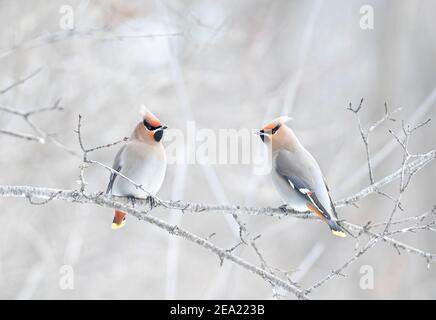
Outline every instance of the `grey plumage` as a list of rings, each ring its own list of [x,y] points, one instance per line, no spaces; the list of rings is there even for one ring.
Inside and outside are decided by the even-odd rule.
[[[162,126],[160,122],[151,112],[147,111],[142,122],[138,123],[129,140],[117,153],[114,160],[112,168],[118,172],[112,172],[110,176],[106,192],[114,195],[131,197],[133,202],[135,198],[145,198],[156,195],[162,185],[165,176],[166,168],[166,157],[164,148],[161,141],[166,126]],[[126,213],[116,209],[112,225],[112,229],[118,229],[123,227],[125,222]]]
[[[318,165],[311,155],[302,146],[298,146],[298,151],[281,150],[273,154],[273,170],[272,174],[273,182],[281,196],[286,202],[292,204],[294,209],[302,211],[307,211],[308,193],[313,192],[313,197],[319,204],[314,203],[319,207],[323,206],[326,215],[334,215],[334,211],[332,207],[326,186],[320,169]]]
[[[140,184],[144,190],[138,188],[129,181],[113,173],[110,176],[107,192],[114,195],[125,196],[133,196],[139,198],[145,198],[149,195],[144,191],[145,190],[151,195],[155,195],[161,187],[165,176],[166,168],[165,152],[161,144],[152,145],[142,142],[133,140],[129,142],[118,151],[113,164],[113,168],[136,183]]]
[[[263,141],[267,144],[271,144],[272,156],[272,170],[271,175],[273,183],[284,203],[289,206],[298,211],[312,211],[328,224],[334,234],[342,237],[346,235],[343,229],[339,224],[336,211],[330,196],[329,191],[318,163],[299,141],[292,130],[285,125],[287,118],[280,117],[267,125],[260,132]]]
[[[114,170],[121,173],[122,166],[121,165],[121,156],[120,156],[123,151],[125,147],[126,146],[124,146],[120,148],[120,149],[117,153],[114,160],[112,167]],[[110,193],[112,194],[113,185],[115,180],[118,175],[117,174],[112,172],[110,175],[109,182],[107,188],[106,193]]]

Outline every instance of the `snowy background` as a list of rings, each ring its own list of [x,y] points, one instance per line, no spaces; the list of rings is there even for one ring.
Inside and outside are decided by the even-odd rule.
[[[367,125],[383,116],[385,101],[391,109],[404,108],[396,117],[416,124],[436,115],[436,25],[434,21],[436,1],[269,1],[255,0],[227,1],[0,1],[0,90],[40,68],[35,77],[0,96],[0,104],[26,110],[52,105],[59,97],[65,110],[38,115],[35,122],[70,148],[79,150],[75,131],[79,112],[83,117],[83,135],[87,146],[101,145],[128,136],[139,119],[138,107],[144,103],[170,127],[185,129],[187,120],[194,120],[198,128],[258,128],[272,118],[284,114],[294,117],[292,126],[302,142],[318,160],[329,183],[334,200],[356,193],[368,184],[366,158],[355,118],[346,108],[349,102],[356,104],[364,97],[363,123]],[[124,229],[114,232],[110,227],[114,212],[97,206],[52,202],[44,206],[32,206],[24,199],[0,199],[0,298],[69,299],[162,299],[169,298],[268,299],[273,296],[269,284],[227,261],[221,268],[216,256],[186,241],[172,237],[155,227],[130,217]],[[271,265],[288,270],[301,270],[294,276],[304,288],[311,285],[354,254],[355,242],[352,238],[340,239],[332,236],[325,225],[315,221],[241,216],[252,235],[263,234],[257,244]],[[425,259],[405,253],[399,255],[391,246],[381,243],[346,270],[347,278],[334,279],[312,294],[314,298],[388,299],[436,298],[436,273],[434,265],[428,271]],[[252,177],[250,165],[215,165],[211,166],[171,164],[159,196],[164,199],[180,199],[195,202],[269,206],[277,206],[281,203],[268,177]],[[80,160],[50,143],[40,144],[0,135],[0,183],[71,189],[77,188]],[[180,215],[158,208],[152,214],[183,227],[201,236],[217,233],[213,240],[220,246],[230,248],[238,242],[237,231],[231,220],[220,214]],[[416,175],[403,201],[405,211],[400,217],[417,215],[432,208],[435,203],[436,168],[434,163]],[[372,153],[380,158],[375,169],[375,179],[381,178],[397,169],[401,162],[401,152],[387,131],[399,128],[399,122],[388,122],[371,137]],[[340,216],[362,226],[369,221],[380,222],[388,217],[393,204],[384,197],[372,195],[354,207],[339,209]],[[416,133],[411,140],[412,152],[425,152],[435,147],[436,125],[431,123]],[[104,191],[109,175],[103,168],[93,167],[86,171],[87,191]],[[431,252],[436,252],[435,234],[423,232],[396,238]],[[0,128],[28,132],[26,124],[18,117],[0,112]],[[70,33],[60,28],[60,8],[66,5],[74,9],[74,31]],[[74,290],[62,290],[59,285],[60,271],[64,264],[74,269]],[[362,265],[373,266],[375,279],[373,291],[359,288]],[[362,30],[360,7],[366,3],[374,7],[374,30]],[[92,158],[110,165],[118,147],[93,153]],[[259,261],[247,248],[236,253],[255,264]],[[383,190],[395,195],[398,182]]]

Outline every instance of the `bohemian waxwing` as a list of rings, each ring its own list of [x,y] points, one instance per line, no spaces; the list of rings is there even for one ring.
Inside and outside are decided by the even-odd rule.
[[[333,234],[340,237],[345,237],[346,235],[343,228],[337,222],[337,214],[329,193],[325,180],[318,164],[314,158],[302,145],[294,133],[286,124],[292,118],[286,117],[279,117],[262,128],[258,133],[264,143],[268,145],[271,149],[272,155],[272,166],[271,174],[273,183],[285,204],[283,208],[288,205],[298,211],[305,211],[309,210],[313,212],[328,224]]]
[[[160,121],[148,110],[144,112],[143,121],[139,122],[135,128],[129,140],[117,153],[113,165],[113,169],[117,171],[137,184],[141,185],[143,190],[137,187],[132,183],[121,176],[111,173],[106,193],[119,196],[126,196],[132,199],[133,202],[135,198],[147,198],[156,194],[161,187],[165,176],[166,168],[166,156],[164,148],[161,142],[164,131],[167,127],[162,125]],[[119,229],[125,225],[125,221],[126,213],[116,210],[112,225],[112,229]]]

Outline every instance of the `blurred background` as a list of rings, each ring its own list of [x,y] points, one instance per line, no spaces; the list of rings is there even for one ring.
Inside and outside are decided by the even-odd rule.
[[[231,1],[190,0],[186,1],[65,1],[0,1],[0,90],[41,68],[40,72],[24,83],[0,95],[0,104],[24,111],[52,105],[59,97],[65,110],[39,114],[34,119],[39,126],[70,148],[79,150],[75,131],[79,113],[83,116],[83,137],[88,147],[108,143],[129,135],[140,118],[139,106],[144,103],[170,127],[185,130],[187,120],[195,121],[197,128],[225,129],[258,128],[276,116],[285,115],[293,116],[292,126],[302,142],[317,159],[329,183],[333,198],[339,200],[369,185],[365,153],[355,117],[346,107],[351,102],[356,106],[363,96],[362,123],[367,126],[383,116],[385,101],[390,109],[403,108],[395,117],[416,124],[436,115],[436,26],[434,22],[436,1],[284,1],[249,0]],[[272,290],[266,281],[226,261],[221,267],[218,257],[186,241],[171,236],[152,225],[129,218],[124,229],[115,232],[110,229],[113,212],[102,207],[53,201],[43,206],[31,206],[27,200],[2,198],[0,220],[0,298],[7,299],[271,299]],[[343,240],[332,236],[325,225],[315,221],[241,215],[251,235],[263,234],[257,243],[269,264],[284,270],[298,270],[291,276],[304,287],[309,287],[354,254],[357,241],[349,237]],[[382,242],[344,271],[349,277],[332,280],[311,295],[315,299],[387,299],[436,298],[436,273],[434,264],[428,271],[425,259],[397,251]],[[159,198],[208,203],[228,203],[259,206],[280,206],[281,202],[268,176],[253,176],[251,165],[187,165],[170,163]],[[0,183],[4,185],[24,185],[76,189],[81,160],[49,142],[42,144],[0,135]],[[239,241],[237,228],[230,217],[214,213],[183,215],[158,208],[152,214],[205,237],[214,232],[213,242],[229,249]],[[370,138],[376,181],[399,168],[402,153],[387,130],[399,130],[398,122],[386,122]],[[434,162],[417,174],[403,199],[404,212],[398,214],[399,218],[417,215],[431,209],[435,202],[436,169]],[[357,224],[386,221],[393,207],[392,200],[372,194],[359,203],[359,208],[347,207],[339,210],[339,216]],[[410,143],[412,152],[423,153],[435,148],[436,125],[431,123],[415,133]],[[421,232],[396,236],[400,240],[429,252],[436,252],[435,234]],[[101,167],[92,167],[86,170],[87,191],[105,191],[109,174]],[[0,112],[0,129],[32,133],[22,118]],[[374,269],[374,290],[362,290],[359,285],[361,268],[366,265]],[[74,269],[74,290],[61,289],[62,268],[66,265]],[[110,165],[119,146],[93,153],[91,158]],[[361,28],[362,5],[370,5],[374,14],[373,29]],[[255,264],[260,263],[250,249],[241,247],[235,253]],[[73,9],[73,30],[65,30],[65,17]],[[394,196],[398,193],[398,181],[382,190]]]

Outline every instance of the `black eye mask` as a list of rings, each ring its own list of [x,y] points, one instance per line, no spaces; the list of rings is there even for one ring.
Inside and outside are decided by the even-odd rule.
[[[278,125],[272,129],[271,133],[274,134],[278,131],[276,130],[279,130],[281,126],[282,125]]]
[[[161,125],[156,127],[151,125],[145,120],[144,119],[143,123],[146,128],[150,131],[154,131],[162,127]]]

